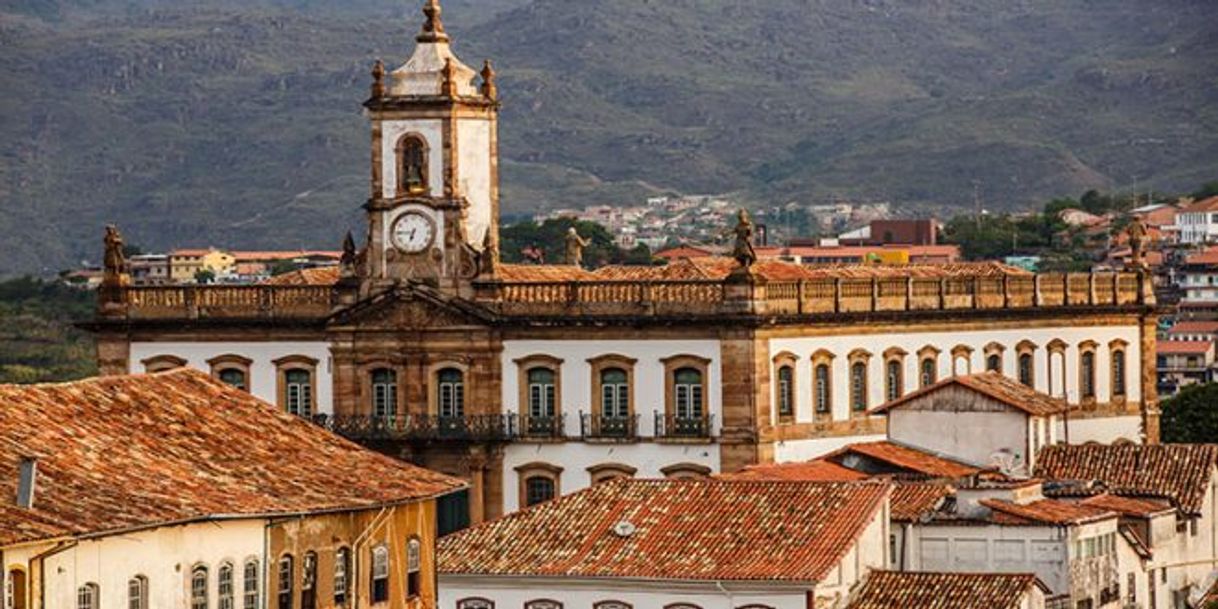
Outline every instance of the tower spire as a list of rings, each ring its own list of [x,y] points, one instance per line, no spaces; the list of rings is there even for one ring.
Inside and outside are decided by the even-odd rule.
[[[415,40],[421,43],[449,42],[449,37],[446,33],[441,19],[442,9],[438,0],[426,0],[423,10],[426,19],[421,32]]]

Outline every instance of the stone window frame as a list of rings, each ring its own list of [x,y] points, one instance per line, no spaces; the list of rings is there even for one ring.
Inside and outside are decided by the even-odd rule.
[[[310,383],[310,397],[309,412],[313,415],[317,414],[318,404],[318,387],[317,368],[320,362],[318,359],[302,355],[289,355],[271,361],[276,368],[277,387],[276,392],[277,404],[282,412],[287,412],[287,373],[296,370],[302,370],[309,373]]]
[[[1059,396],[1064,398],[1068,397],[1068,380],[1065,369],[1066,365],[1066,352],[1068,348],[1068,344],[1064,341],[1060,339],[1054,339],[1047,344],[1046,348],[1048,356],[1047,362],[1048,390],[1048,395],[1057,397]],[[1063,368],[1061,376],[1063,387],[1058,388],[1054,387],[1055,378],[1054,369],[1054,355],[1060,355],[1061,364]]]
[[[426,137],[420,133],[412,131],[402,134],[394,144],[395,193],[397,197],[402,197],[421,194],[419,193],[411,193],[405,181],[406,177],[404,169],[404,158],[405,146],[408,141],[415,140],[421,144],[422,152],[421,180],[425,187],[424,196],[431,194],[430,164],[431,156],[431,145]]]
[[[395,414],[399,416],[406,414],[406,394],[405,371],[401,362],[382,359],[378,359],[361,363],[357,368],[360,381],[361,395],[365,397],[362,401],[366,407],[366,413],[370,416],[375,415],[375,396],[373,392],[374,387],[372,377],[378,370],[387,370],[395,373]]]
[[[985,371],[994,371],[1000,374],[1004,373],[1005,357],[1006,347],[1000,343],[996,342],[989,342],[983,349],[983,367]],[[996,370],[992,370],[990,366],[990,359],[997,356],[997,366]]]
[[[951,359],[951,377],[962,376],[967,376],[972,374],[972,356],[975,350],[971,347],[966,345],[960,344],[952,348],[950,353]],[[957,364],[962,358],[965,362],[963,373],[959,370]]]
[[[1029,373],[1028,382],[1024,385],[1035,389],[1036,381],[1035,359],[1038,346],[1030,340],[1021,340],[1015,347],[1016,358],[1015,365],[1015,378],[1017,382],[1023,383],[1021,372],[1021,360],[1024,355],[1029,356]]]
[[[699,464],[686,462],[669,465],[661,468],[660,472],[666,479],[679,480],[704,479],[709,477],[713,474],[713,470],[707,466]]]
[[[562,417],[563,413],[562,386],[562,367],[564,360],[555,356],[547,354],[533,354],[513,360],[517,367],[518,379],[518,414],[523,417],[531,417],[531,407],[528,375],[529,371],[538,368],[549,369],[554,375],[554,392],[553,415],[556,419]]]
[[[1109,353],[1109,382],[1110,386],[1109,401],[1115,403],[1123,403],[1128,399],[1129,385],[1129,375],[1128,342],[1120,338],[1110,341],[1108,345]],[[1119,352],[1122,365],[1122,381],[1118,386],[1116,371],[1117,356]]]
[[[1098,399],[1098,363],[1099,343],[1093,340],[1086,340],[1078,344],[1078,395],[1081,403],[1095,403]],[[1090,379],[1087,378],[1087,368],[1084,364],[1087,355],[1090,355]],[[1087,395],[1086,388],[1090,384],[1090,395]]]
[[[884,383],[884,399],[886,403],[904,396],[905,392],[905,360],[908,354],[905,350],[899,347],[892,347],[882,352]],[[897,377],[894,384],[889,374],[889,368],[894,362],[896,365]]]
[[[595,609],[633,609],[633,605],[624,601],[614,600],[602,600],[594,603],[592,607]]]
[[[871,406],[869,397],[870,389],[870,362],[873,355],[864,349],[858,348],[850,352],[847,356],[847,364],[848,393],[849,397],[848,410],[852,418],[866,416],[867,411]],[[856,389],[861,392],[861,409],[857,408],[857,400],[860,396],[856,395],[855,368],[861,364],[863,376],[861,385]]]
[[[697,370],[701,375],[702,410],[701,419],[709,420],[711,408],[710,403],[710,394],[709,373],[712,359],[690,354],[680,354],[660,359],[664,367],[665,387],[665,397],[664,412],[666,417],[676,417],[676,382],[675,375],[677,371],[688,368]]]
[[[455,604],[456,609],[494,609],[496,605],[493,600],[483,597],[466,597],[457,600]]]
[[[146,374],[152,374],[171,371],[188,366],[188,360],[177,356],[166,354],[153,356],[140,361],[143,366]]]
[[[407,601],[413,601],[418,599],[422,593],[422,539],[416,534],[407,535],[404,547],[405,556],[404,567],[404,582]]]
[[[591,374],[590,391],[591,414],[596,417],[603,417],[603,396],[602,373],[607,370],[614,369],[621,369],[626,373],[627,395],[627,408],[628,418],[633,418],[637,412],[635,400],[636,387],[635,380],[635,369],[638,359],[615,353],[609,353],[586,359]]]
[[[798,408],[798,362],[799,356],[789,351],[784,351],[779,353],[772,358],[774,369],[774,409],[780,424],[790,423],[794,422]],[[789,368],[791,377],[787,393],[787,398],[789,402],[789,411],[784,413],[782,409],[782,392],[780,372],[784,368]]]
[[[633,478],[637,473],[637,468],[621,463],[603,463],[587,467],[586,470],[589,474],[590,478],[590,485],[594,486],[601,483],[621,478]]]
[[[253,364],[253,360],[243,356],[235,354],[224,354],[205,360],[210,369],[211,376],[216,380],[220,380],[222,373],[228,370],[236,370],[244,374],[245,386],[242,390],[248,393],[252,393],[251,369]]]
[[[560,466],[545,462],[535,461],[514,467],[518,480],[518,498],[517,509],[523,509],[530,507],[527,503],[527,481],[533,478],[540,477],[549,479],[553,485],[554,492],[551,500],[556,499],[562,496],[561,487],[561,478],[564,468]]]
[[[524,609],[563,609],[564,605],[561,601],[545,598],[540,598],[527,601],[523,604]]]
[[[440,417],[440,390],[439,375],[443,370],[452,369],[459,371],[462,376],[462,406],[463,416],[470,416],[470,408],[469,397],[472,393],[472,366],[468,361],[457,359],[443,359],[431,363],[427,366],[426,373],[427,377],[425,384],[426,388],[428,415]],[[558,394],[557,380],[556,376],[556,398]],[[527,398],[527,386],[524,394]]]
[[[811,391],[813,415],[815,421],[831,421],[833,417],[833,400],[834,396],[833,385],[833,365],[836,355],[825,349],[819,349],[810,356],[811,366]],[[818,400],[819,388],[818,370],[823,365],[827,373],[824,378],[825,390],[824,409],[819,408],[820,401]]]
[[[932,345],[926,345],[917,351],[918,368],[917,369],[919,390],[936,384],[939,380],[938,359],[942,351]],[[925,361],[932,361],[934,374],[929,383],[924,380],[924,371]]]

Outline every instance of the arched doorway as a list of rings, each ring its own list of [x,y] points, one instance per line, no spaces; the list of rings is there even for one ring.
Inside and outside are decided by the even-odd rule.
[[[24,571],[19,569],[12,569],[7,572],[4,592],[6,604],[5,606],[14,609],[26,609],[27,588],[26,583],[26,575]]]

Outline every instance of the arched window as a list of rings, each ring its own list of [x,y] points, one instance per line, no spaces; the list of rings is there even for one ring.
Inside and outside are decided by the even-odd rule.
[[[293,601],[294,564],[293,558],[290,554],[281,557],[278,567],[278,586],[277,593],[278,609],[292,609]]]
[[[317,603],[317,597],[316,593],[317,583],[317,555],[313,552],[309,552],[303,555],[302,566],[301,593],[301,605],[302,609],[316,609]]]
[[[207,361],[212,373],[213,377],[228,385],[244,391],[250,391],[249,380],[251,367],[254,362],[250,359],[236,354],[228,354],[212,358]]]
[[[193,568],[191,574],[190,599],[190,609],[209,609],[208,587],[209,581],[209,577],[208,568],[203,565],[198,565]]]
[[[146,577],[139,575],[128,580],[128,609],[149,609],[148,590],[148,581]],[[5,607],[15,607],[11,601]]]
[[[88,583],[77,588],[77,609],[98,609],[99,605],[99,589],[97,583]]]
[[[689,367],[677,369],[674,373],[674,390],[675,410],[674,414],[677,419],[701,419],[704,415],[703,375],[700,370]]]
[[[624,478],[632,478],[637,472],[637,468],[628,465],[617,463],[607,463],[588,467],[587,470],[590,475],[590,483],[594,485],[613,480]]]
[[[784,365],[778,368],[777,401],[778,413],[781,418],[788,418],[793,416],[794,412],[794,400],[793,396],[794,382],[794,368],[789,365]]]
[[[338,606],[342,606],[346,604],[349,593],[349,581],[351,566],[351,559],[350,550],[346,548],[340,548],[336,551],[335,558],[333,579],[334,591],[334,603]]]
[[[397,413],[397,396],[398,388],[396,371],[384,368],[374,370],[371,374],[372,414],[377,417],[394,417]]]
[[[630,392],[629,379],[627,371],[619,368],[608,368],[601,371],[600,375],[601,393],[601,417],[616,419],[623,419],[630,416]]]
[[[371,578],[371,594],[373,603],[385,602],[389,600],[389,551],[386,546],[381,545],[372,549],[370,574]]]
[[[936,360],[932,357],[924,357],[920,363],[920,387],[928,387],[937,383],[937,365]]]
[[[442,417],[464,417],[464,376],[461,370],[453,368],[446,368],[437,372],[437,386],[438,390],[437,399],[438,414]]]
[[[702,609],[700,606],[692,604],[686,603],[677,603],[673,604],[665,605],[664,609]]]
[[[245,371],[235,368],[227,368],[220,371],[217,378],[222,382],[238,389],[246,390],[248,385]]]
[[[456,606],[457,609],[494,609],[495,605],[493,601],[483,598],[465,598],[457,601]]]
[[[145,359],[141,362],[145,368],[145,372],[150,374],[169,371],[185,367],[188,363],[186,359],[171,355],[159,355],[157,356]]]
[[[259,597],[259,562],[255,559],[246,560],[244,567],[243,580],[243,594],[242,609],[257,609]]]
[[[829,364],[819,364],[815,366],[814,378],[815,392],[814,397],[816,414],[829,414],[831,411],[831,373]]]
[[[406,590],[407,598],[413,598],[421,595],[421,542],[416,538],[412,538],[407,541],[406,548],[407,552],[406,571]]]
[[[562,609],[563,607],[562,603],[558,601],[546,599],[530,600],[524,604],[524,609]]]
[[[428,190],[428,148],[425,140],[417,135],[411,134],[403,137],[398,143],[396,152],[398,159],[397,169],[398,175],[398,195],[414,195],[425,194]]]
[[[1115,398],[1123,398],[1126,394],[1126,358],[1125,349],[1112,349],[1111,354],[1112,396]]]
[[[593,604],[593,609],[632,609],[632,605],[622,601],[610,600],[608,601],[601,601]]]
[[[1029,387],[1034,386],[1034,380],[1033,357],[1031,353],[1021,353],[1018,357],[1018,372],[1019,382]]]
[[[972,373],[972,357],[973,349],[964,345],[958,345],[951,350],[952,376],[968,375]]]
[[[893,401],[899,398],[903,395],[903,370],[902,361],[895,359],[891,359],[886,362],[885,386],[886,394],[885,396],[887,401]]]
[[[1096,396],[1096,385],[1095,352],[1089,350],[1080,354],[1080,391],[1082,399],[1094,399]]]
[[[660,468],[661,474],[666,478],[674,480],[695,480],[708,478],[713,472],[711,468],[704,465],[693,463],[678,463]]]
[[[851,400],[851,408],[856,413],[865,411],[868,406],[868,402],[867,365],[865,361],[856,361],[851,366],[851,384],[850,388]]]
[[[986,370],[993,372],[1001,372],[1002,364],[1001,355],[997,354],[989,354],[986,359]]]
[[[218,605],[219,609],[235,609],[234,569],[232,565],[228,563],[222,564],[217,573],[218,581]]]
[[[547,418],[556,416],[556,386],[555,382],[556,376],[553,370],[546,368],[536,367],[528,370],[527,375],[528,381],[529,413],[532,418]]]
[[[536,475],[525,478],[525,507],[536,505],[553,499],[556,494],[556,486],[553,478],[546,476]]]

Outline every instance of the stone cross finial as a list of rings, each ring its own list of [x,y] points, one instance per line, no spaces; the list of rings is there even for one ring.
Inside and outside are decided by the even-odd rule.
[[[742,208],[738,213],[738,223],[733,230],[735,237],[733,256],[745,270],[758,260],[752,244],[752,239],[754,232],[754,226],[746,210]]]
[[[496,101],[498,96],[496,80],[496,75],[491,60],[486,59],[481,74],[483,81],[481,91],[484,97],[491,101]]]
[[[442,10],[438,0],[427,0],[423,10],[426,20],[423,26],[422,31],[417,38],[418,42],[424,43],[447,42],[449,38],[445,31],[441,18]]]
[[[373,78],[373,83],[371,89],[371,94],[373,98],[382,98],[386,93],[386,89],[384,79],[386,72],[383,60],[377,59],[372,69],[371,74]]]

